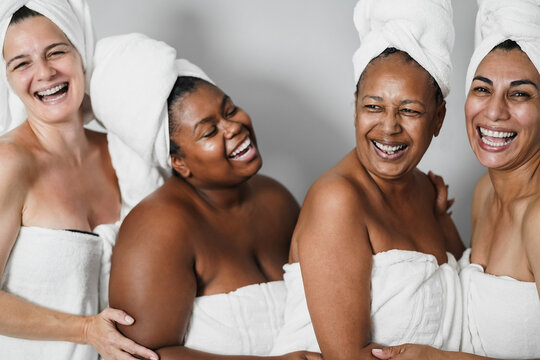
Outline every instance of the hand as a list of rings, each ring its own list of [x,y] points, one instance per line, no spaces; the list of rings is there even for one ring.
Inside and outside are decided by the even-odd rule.
[[[283,355],[277,358],[280,360],[323,360],[323,356],[319,353],[304,351],[296,351],[298,352],[294,352]]]
[[[430,171],[429,170],[428,176],[435,188],[436,192],[435,212],[437,216],[446,215],[451,215],[451,212],[448,211],[455,201],[455,199],[448,200],[448,185],[446,185],[442,177],[437,175]]]
[[[436,359],[440,359],[442,351],[429,346],[424,345],[410,344],[405,344],[396,346],[388,347],[384,347],[381,349],[372,349],[372,354],[377,358],[382,360],[393,359],[397,359],[404,360],[409,359],[414,360],[418,359],[427,360]]]
[[[145,359],[158,360],[158,355],[152,351],[123,336],[115,327],[115,323],[123,325],[132,325],[135,320],[123,311],[110,308],[107,308],[100,313],[94,316],[90,316],[85,319],[84,336],[85,342],[95,348],[104,360],[114,360],[135,359],[130,354],[136,355]]]

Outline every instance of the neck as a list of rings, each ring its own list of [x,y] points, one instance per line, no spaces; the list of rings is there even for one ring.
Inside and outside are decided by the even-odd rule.
[[[489,169],[489,176],[494,189],[495,199],[503,205],[508,204],[518,199],[527,197],[538,193],[540,178],[539,172],[540,156],[540,152],[536,152],[528,161],[518,168],[509,170],[503,170]]]
[[[396,179],[387,179],[381,178],[368,172],[368,173],[372,180],[383,196],[389,202],[394,204],[401,200],[408,201],[411,195],[415,195],[415,181],[416,177],[415,175],[416,169]]]
[[[85,153],[88,148],[88,141],[83,124],[82,110],[72,117],[61,122],[51,124],[34,117],[29,117],[27,123],[30,130],[35,136],[43,149],[50,153],[63,158],[75,157],[78,162],[82,162]]]
[[[244,204],[248,194],[249,188],[248,183],[243,183],[240,185],[224,188],[202,188],[193,186],[193,188],[198,195],[214,209],[229,210],[240,208]]]

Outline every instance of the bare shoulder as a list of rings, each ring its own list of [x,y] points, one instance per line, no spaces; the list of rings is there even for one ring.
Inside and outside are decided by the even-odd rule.
[[[0,137],[0,184],[5,185],[14,185],[18,188],[29,184],[33,174],[35,174],[36,165],[36,159],[26,146],[12,137]]]
[[[540,250],[540,194],[537,194],[529,203],[524,213],[522,221],[522,238],[524,241],[526,246],[532,246]],[[538,260],[540,261],[540,257]]]
[[[274,201],[278,201],[280,205],[286,206],[290,206],[298,208],[298,205],[292,194],[290,192],[286,187],[276,180],[267,176],[263,175],[256,175],[250,180],[256,197],[264,201],[271,199]]]

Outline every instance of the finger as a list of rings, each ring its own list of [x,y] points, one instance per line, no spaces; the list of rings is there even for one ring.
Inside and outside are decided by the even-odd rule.
[[[305,358],[308,360],[322,360],[323,358],[321,354],[319,353],[308,352],[305,354]]]
[[[123,350],[133,355],[134,355],[145,358],[146,359],[154,360],[158,360],[159,356],[155,352],[144,347],[138,344],[133,341],[126,338],[127,342],[126,341],[126,346],[123,347]]]
[[[371,351],[373,356],[374,356],[377,358],[382,360],[391,359],[393,355],[392,353],[390,348],[386,348],[384,349],[372,349]]]
[[[133,324],[135,320],[129,315],[125,312],[121,310],[109,308],[103,311],[102,314],[107,317],[107,318],[116,322],[122,325],[131,325]]]

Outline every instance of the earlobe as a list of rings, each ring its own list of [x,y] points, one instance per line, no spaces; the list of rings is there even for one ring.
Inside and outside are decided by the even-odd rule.
[[[173,167],[175,171],[179,173],[184,179],[188,178],[191,176],[191,172],[188,166],[185,161],[184,157],[179,157],[175,155],[172,155],[171,158],[172,167]]]

